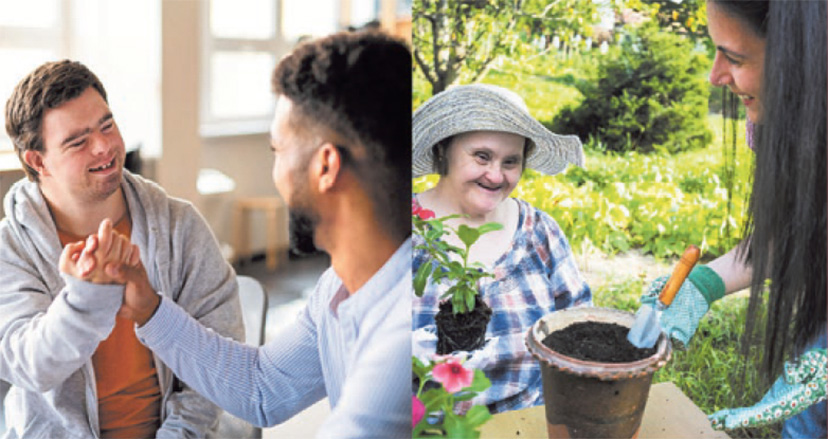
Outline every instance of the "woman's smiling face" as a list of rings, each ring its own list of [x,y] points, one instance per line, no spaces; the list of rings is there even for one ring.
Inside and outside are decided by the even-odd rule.
[[[454,196],[459,197],[459,201],[466,211],[484,214],[491,212],[514,190],[521,176],[523,168],[526,137],[504,132],[476,131],[458,135],[453,138],[445,153],[448,161],[448,173],[440,179],[450,187]]]
[[[714,1],[707,1],[708,30],[711,38],[716,47],[716,54],[709,78],[712,84],[718,86],[726,86],[734,93],[739,96],[746,108],[747,114],[750,120],[755,123],[760,123],[762,114],[762,102],[760,94],[763,73],[765,46],[765,39],[759,35],[742,19],[729,13]]]

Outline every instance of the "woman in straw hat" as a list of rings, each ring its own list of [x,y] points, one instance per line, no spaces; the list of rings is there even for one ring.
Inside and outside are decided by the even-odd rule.
[[[568,242],[557,224],[550,216],[521,200],[509,197],[526,167],[551,175],[561,172],[569,163],[583,165],[582,143],[574,136],[562,136],[552,133],[530,115],[524,101],[513,92],[496,86],[477,84],[450,88],[426,101],[413,115],[413,177],[436,173],[440,176],[437,186],[413,197],[414,208],[432,210],[437,217],[461,214],[452,224],[476,227],[489,222],[496,222],[505,226],[500,230],[484,234],[471,250],[469,260],[483,263],[495,277],[480,280],[480,295],[493,312],[487,330],[485,347],[473,353],[467,363],[485,372],[493,386],[474,400],[474,404],[486,404],[493,413],[533,406],[542,403],[540,369],[524,346],[525,333],[534,322],[549,312],[574,306],[591,305],[591,292],[579,273]],[[431,282],[421,298],[413,298],[414,355],[433,354],[436,329],[434,323],[441,295],[449,286]],[[415,274],[421,264],[429,263],[425,251],[415,250],[412,268]],[[445,238],[452,244],[460,245],[460,240],[453,236]]]

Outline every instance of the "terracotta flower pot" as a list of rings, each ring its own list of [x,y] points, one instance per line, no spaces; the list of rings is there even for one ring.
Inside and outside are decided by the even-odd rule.
[[[526,342],[528,349],[541,364],[543,391],[549,438],[637,438],[653,375],[660,368],[670,359],[671,346],[667,337],[663,333],[658,339],[655,354],[642,360],[628,363],[603,363],[579,360],[553,351],[542,343],[546,336],[571,324],[585,321],[614,323],[629,327],[633,324],[635,316],[631,313],[605,308],[571,308],[548,314],[537,321],[527,333]]]

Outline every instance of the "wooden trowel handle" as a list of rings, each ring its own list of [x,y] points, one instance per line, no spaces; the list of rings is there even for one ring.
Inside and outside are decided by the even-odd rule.
[[[685,251],[675,267],[671,276],[659,295],[659,299],[665,306],[669,306],[672,302],[676,294],[691,270],[697,262],[700,256],[700,249],[694,245],[690,245]]]

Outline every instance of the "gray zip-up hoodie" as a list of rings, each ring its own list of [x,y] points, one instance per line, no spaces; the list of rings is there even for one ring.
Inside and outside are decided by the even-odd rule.
[[[100,432],[95,379],[91,358],[99,343],[108,337],[114,326],[116,313],[122,301],[123,286],[91,284],[59,273],[58,262],[62,249],[54,223],[38,186],[22,179],[11,188],[3,203],[7,217],[0,221],[0,379],[12,384],[5,401],[7,426],[6,438],[98,438]],[[189,202],[169,197],[157,184],[124,170],[122,183],[132,222],[131,242],[138,245],[152,287],[161,294],[170,297],[203,324],[221,334],[239,340],[244,336],[235,273],[222,257],[215,239],[203,218]],[[221,410],[189,388],[176,385],[172,372],[155,357],[162,395],[162,424],[156,437],[210,437],[215,428]]]

